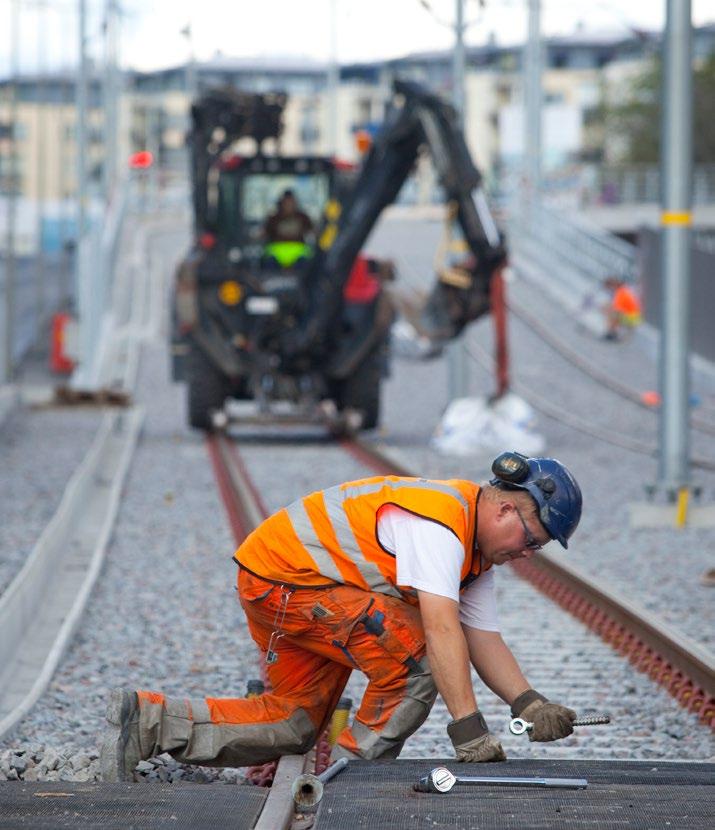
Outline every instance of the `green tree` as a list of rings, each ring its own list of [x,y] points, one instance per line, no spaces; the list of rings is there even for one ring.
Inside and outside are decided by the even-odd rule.
[[[660,142],[662,107],[662,61],[657,57],[650,60],[641,72],[624,85],[619,94],[620,101],[603,105],[603,116],[607,135],[617,135],[624,141],[625,149],[622,161],[626,163],[643,164],[657,164],[660,159]],[[712,115],[715,98],[715,52],[695,67],[693,79],[693,139],[695,164],[715,164],[715,120]]]

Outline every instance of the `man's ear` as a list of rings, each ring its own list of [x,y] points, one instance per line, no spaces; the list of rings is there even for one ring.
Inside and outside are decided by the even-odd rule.
[[[508,500],[500,500],[497,512],[499,518],[508,518],[513,511],[515,510],[515,506],[513,502]]]

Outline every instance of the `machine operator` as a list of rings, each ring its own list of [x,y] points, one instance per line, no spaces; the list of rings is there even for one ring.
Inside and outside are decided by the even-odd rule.
[[[498,631],[493,568],[513,560],[535,556],[544,544],[555,539],[565,548],[580,520],[582,499],[577,481],[560,461],[505,452],[492,463],[493,478],[483,486],[467,480],[444,481],[386,476],[344,483],[299,499],[265,520],[237,550],[239,596],[251,634],[262,653],[272,690],[255,698],[176,699],[157,692],[114,690],[106,713],[110,725],[102,745],[101,760],[104,781],[130,780],[137,762],[165,752],[184,763],[237,767],[259,764],[309,750],[327,726],[352,670],[362,670],[369,681],[354,721],[339,735],[332,757],[375,759],[398,757],[406,739],[424,723],[439,692],[453,718],[446,728],[459,761],[471,762],[504,761],[506,754],[479,709],[469,673],[472,665],[488,687],[510,706],[512,714],[532,722],[531,741],[552,741],[571,735],[576,712],[534,690]]]
[[[294,242],[307,243],[314,230],[312,220],[300,207],[293,190],[285,190],[278,201],[274,212],[269,215],[264,226],[264,235],[267,243]]]

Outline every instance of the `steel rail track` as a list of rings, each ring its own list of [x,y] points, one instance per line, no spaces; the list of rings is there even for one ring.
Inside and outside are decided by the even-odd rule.
[[[659,414],[657,409],[645,403],[639,393],[582,357],[577,351],[571,348],[560,338],[554,335],[538,318],[519,303],[510,298],[507,303],[508,308],[538,337],[566,360],[599,384],[655,415]],[[701,418],[693,413],[690,418],[690,422],[693,428],[710,435],[715,436],[715,424]]]
[[[573,566],[565,564],[545,551],[537,557],[510,563],[515,572],[586,625],[639,670],[661,685],[685,708],[698,714],[700,721],[715,731],[715,657],[701,646],[668,626],[661,620],[636,604],[613,592]],[[390,459],[389,455],[358,438],[341,440],[342,446],[354,457],[377,473],[416,477],[414,473]]]
[[[251,478],[234,441],[221,432],[208,436],[207,446],[214,472],[237,547],[268,516],[269,512]],[[289,786],[296,776],[313,768],[317,775],[329,765],[330,749],[325,734],[318,739],[315,749],[303,756],[284,756],[280,761],[249,768],[247,778],[251,783],[261,786],[271,786],[271,791],[254,830],[274,830],[289,826],[293,816],[293,801]],[[258,670],[266,688],[271,689],[265,670],[265,663],[260,659]]]

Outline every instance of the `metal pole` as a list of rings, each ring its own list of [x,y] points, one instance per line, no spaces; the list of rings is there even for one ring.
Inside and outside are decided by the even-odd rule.
[[[456,0],[455,13],[455,42],[453,56],[452,99],[459,124],[463,127],[465,120],[465,90],[464,17],[464,0]],[[464,335],[460,336],[449,344],[448,351],[448,396],[450,401],[466,396],[468,392],[467,361],[465,352]]]
[[[89,365],[93,330],[91,286],[89,283],[90,275],[84,266],[86,258],[83,254],[85,243],[87,187],[87,173],[86,160],[88,147],[87,132],[88,98],[87,82],[88,68],[86,45],[86,0],[78,0],[78,25],[79,65],[76,83],[76,173],[77,177],[76,204],[75,288],[79,323],[79,365],[72,378],[72,384],[79,386],[83,383]]]
[[[117,33],[117,14],[118,10],[116,0],[105,0],[105,69],[103,81],[104,123],[104,132],[103,195],[108,204],[112,199],[116,177],[117,167]]]
[[[667,0],[664,74],[663,78],[664,112],[662,126],[662,269],[663,301],[661,347],[661,376],[662,404],[661,415],[660,480],[667,492],[674,497],[678,491],[685,491],[689,480],[688,459],[689,450],[688,413],[689,378],[688,371],[688,345],[690,277],[690,231],[692,220],[692,49],[691,0]]]
[[[330,58],[328,76],[328,153],[334,155],[338,154],[338,116],[337,118],[339,74],[337,51],[337,0],[331,0],[330,9]]]
[[[542,104],[542,53],[540,15],[540,0],[528,0],[528,36],[524,51],[523,79],[525,112],[524,127],[524,176],[527,200],[531,202],[539,202],[541,187]]]
[[[4,296],[4,336],[2,340],[2,361],[0,367],[0,381],[12,382],[14,371],[15,295],[16,269],[16,254],[15,245],[17,196],[16,189],[19,183],[16,135],[19,68],[19,0],[12,0],[11,5],[10,48],[11,82],[8,86],[9,96],[9,135],[7,165],[7,181],[5,267]]]
[[[88,101],[87,78],[88,66],[86,48],[86,0],[78,0],[79,69],[76,84],[76,164],[77,186],[76,196],[77,222],[76,234],[78,253],[85,230],[86,221],[87,179],[86,156],[88,147],[87,132],[87,119]],[[76,269],[79,270],[79,256],[77,256]]]
[[[186,37],[189,50],[185,79],[186,91],[189,98],[189,109],[191,104],[196,98],[198,94],[198,83],[196,61],[194,51],[193,43],[192,24],[189,22],[184,28],[181,33]]]
[[[38,0],[37,5],[38,16],[37,61],[38,80],[37,89],[37,116],[36,121],[37,137],[36,146],[37,186],[36,190],[37,206],[37,223],[36,272],[37,336],[41,337],[47,311],[46,280],[46,267],[43,242],[46,192],[46,175],[45,108],[50,104],[44,100],[44,92],[47,87],[44,75],[46,42],[44,20],[44,15],[48,5],[42,0]]]

